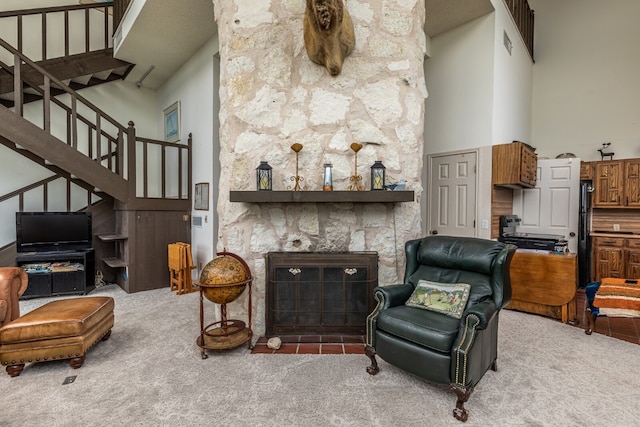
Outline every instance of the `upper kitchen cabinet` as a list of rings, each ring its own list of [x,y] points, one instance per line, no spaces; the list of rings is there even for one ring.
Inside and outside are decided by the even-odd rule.
[[[610,207],[615,208],[625,207],[636,208],[640,208],[640,159],[629,159],[625,160],[607,161],[596,162],[594,181],[595,193],[593,203],[593,207],[604,208]]]
[[[636,208],[640,207],[640,159],[629,159],[625,161],[625,198],[626,206]]]
[[[537,158],[534,148],[522,142],[512,142],[514,143],[502,144],[493,146],[492,165],[492,185],[514,188],[532,188],[536,186],[537,172]]]
[[[580,179],[583,180],[589,180],[589,181],[593,180],[594,168],[595,162],[590,162],[582,161],[580,165]]]

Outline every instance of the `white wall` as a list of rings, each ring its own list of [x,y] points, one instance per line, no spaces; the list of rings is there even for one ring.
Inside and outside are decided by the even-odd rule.
[[[158,118],[154,107],[157,103],[157,92],[143,87],[139,88],[132,82],[118,80],[113,82],[82,89],[78,93],[126,127],[129,121],[134,121],[137,136],[154,139],[162,139],[157,127]]]
[[[492,138],[492,145],[508,143],[514,140],[530,143],[532,128],[531,120],[532,114],[532,94],[533,62],[516,26],[502,0],[494,0],[495,13],[493,95]],[[504,35],[505,31],[513,46],[510,54],[504,46]]]
[[[533,77],[533,143],[541,156],[554,157],[561,153],[572,152],[584,160],[600,160],[600,155],[596,150],[605,142],[610,142],[616,159],[640,157],[640,50],[638,46],[640,35],[638,20],[640,13],[640,0],[528,0],[535,11],[535,46],[536,60]]]
[[[158,103],[156,109],[158,132],[163,133],[162,111],[177,100],[181,100],[181,141],[186,143],[189,132],[193,134],[193,166],[192,170],[193,184],[204,182],[209,183],[209,210],[193,210],[192,215],[202,218],[202,228],[192,227],[192,253],[195,264],[199,267],[193,274],[198,276],[202,267],[215,256],[215,247],[217,238],[216,201],[219,172],[216,147],[220,143],[214,137],[214,105],[218,105],[214,98],[214,80],[220,77],[215,75],[214,56],[218,50],[218,39],[214,37],[197,51],[158,91]]]
[[[426,104],[425,129],[425,154],[441,153],[510,142],[514,140],[531,141],[531,135],[533,63],[519,34],[502,0],[492,0],[495,11],[431,39],[431,56],[425,62],[425,73],[429,95]],[[503,35],[506,30],[514,48],[510,55],[503,44]]]
[[[431,39],[430,58],[425,61],[425,76],[429,93],[426,103],[425,128],[425,155],[443,153],[450,153],[473,149],[478,151],[477,212],[477,224],[491,219],[491,145],[507,143],[517,139],[528,143],[532,138],[532,96],[533,62],[502,0],[492,0],[495,11]],[[506,30],[513,47],[510,55],[504,46],[503,35]],[[490,238],[490,231],[476,227],[477,237]],[[424,182],[428,182],[429,171],[425,169]]]
[[[431,57],[425,61],[425,77],[429,95],[426,101],[425,124],[425,154],[439,153],[492,144],[491,132],[493,97],[493,57],[494,21],[493,14],[489,14],[431,39]]]

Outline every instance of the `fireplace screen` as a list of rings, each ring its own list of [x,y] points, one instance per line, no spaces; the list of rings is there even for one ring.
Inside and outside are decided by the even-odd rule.
[[[271,252],[267,257],[266,336],[300,334],[365,334],[366,316],[374,309],[373,289],[377,284],[377,252],[325,253],[307,253]]]

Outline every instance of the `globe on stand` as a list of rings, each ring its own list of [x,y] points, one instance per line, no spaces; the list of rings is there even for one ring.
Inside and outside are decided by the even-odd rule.
[[[196,344],[201,348],[201,355],[203,359],[207,358],[205,350],[220,350],[234,348],[246,342],[251,346],[252,333],[251,326],[251,285],[252,279],[250,269],[244,260],[239,255],[224,251],[217,253],[218,257],[209,262],[201,272],[199,283],[200,295],[200,316],[201,332]],[[227,304],[236,300],[248,286],[249,290],[248,313],[248,327],[242,320],[231,320],[227,318]],[[204,326],[204,309],[203,302],[204,298],[221,306],[221,320]]]

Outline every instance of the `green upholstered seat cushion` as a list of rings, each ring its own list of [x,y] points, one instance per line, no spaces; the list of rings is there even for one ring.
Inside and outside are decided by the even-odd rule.
[[[412,294],[405,304],[414,307],[438,312],[459,319],[461,318],[469,298],[471,285],[463,283],[447,283],[435,282],[424,280],[419,280]]]
[[[399,305],[381,311],[377,319],[377,328],[389,334],[431,349],[443,353],[449,353],[456,337],[460,326],[460,320],[442,314],[437,312],[416,308],[405,305]]]

